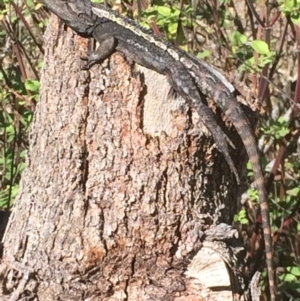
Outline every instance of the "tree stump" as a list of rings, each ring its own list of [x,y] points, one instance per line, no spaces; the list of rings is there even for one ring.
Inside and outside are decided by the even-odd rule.
[[[117,52],[111,58],[87,71],[81,70],[81,57],[86,55],[89,41],[77,35],[52,16],[45,37],[45,62],[42,72],[40,97],[31,131],[27,165],[22,177],[19,193],[3,240],[4,248],[1,269],[1,300],[165,300],[233,300],[239,293],[226,273],[222,284],[219,269],[228,270],[229,264],[220,250],[220,243],[234,255],[235,246],[217,238],[217,232],[237,244],[236,232],[229,227],[219,228],[221,222],[230,225],[237,210],[237,200],[241,192],[223,157],[216,149],[210,134],[201,122],[193,108],[173,92],[166,77],[134,64]],[[242,174],[247,157],[240,147],[231,151],[239,170]],[[238,141],[237,133],[222,121],[221,113],[217,110],[216,117],[233,141]],[[213,262],[211,270],[207,270],[203,263],[208,262],[210,258]]]

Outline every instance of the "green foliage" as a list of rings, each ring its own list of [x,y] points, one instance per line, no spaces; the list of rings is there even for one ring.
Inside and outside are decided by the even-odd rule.
[[[241,70],[253,73],[260,73],[265,66],[270,63],[274,61],[276,53],[275,51],[271,51],[268,44],[262,40],[255,40],[249,41],[245,35],[237,31],[235,31],[231,37],[233,57],[238,58],[239,61],[243,62],[240,67]],[[257,54],[259,55],[257,58]]]
[[[30,0],[18,2],[18,8],[12,1],[6,0],[0,6],[0,18],[10,25],[0,29],[0,46],[2,50],[1,56],[0,83],[0,103],[1,107],[0,114],[0,167],[1,171],[0,175],[0,208],[11,207],[18,192],[20,178],[25,165],[25,152],[28,145],[27,137],[30,124],[32,120],[33,112],[35,104],[38,100],[39,86],[39,80],[38,75],[42,60],[42,55],[40,47],[42,41],[38,38],[43,36],[40,30],[44,28],[44,21],[39,16],[38,9],[42,6],[35,1]],[[12,44],[12,37],[14,41]]]
[[[292,22],[296,24],[296,25],[300,25],[300,1],[298,0],[279,0],[278,3],[280,4],[280,8],[283,13],[287,16],[291,18]]]
[[[265,124],[262,128],[262,132],[270,139],[275,139],[277,140],[283,138],[290,132],[289,128],[289,124],[285,119],[284,117],[280,117],[277,121],[272,121],[266,126]]]
[[[249,224],[249,220],[248,219],[246,210],[242,209],[244,210],[240,210],[239,213],[234,216],[234,221],[241,224],[242,225],[247,225]]]
[[[246,36],[238,31],[233,31],[232,36],[231,34],[232,51],[235,53],[238,48],[243,46],[246,45],[246,44],[248,40]]]
[[[168,39],[173,40],[176,38],[178,31],[178,23],[179,17],[181,21],[183,26],[188,26],[188,20],[185,16],[181,16],[181,11],[175,6],[167,6],[162,1],[161,5],[154,5],[150,7],[142,12],[142,25],[149,28],[154,19],[156,24],[161,31],[167,35]],[[189,13],[190,9],[187,5],[184,10],[185,14],[184,15]],[[181,36],[181,43],[184,39],[183,34]]]
[[[284,271],[280,273],[279,277],[278,277],[281,281],[282,282],[281,291],[289,291],[296,292],[296,294],[300,295],[300,267],[299,265],[297,266],[287,266]],[[293,300],[300,300],[300,297],[293,298]]]
[[[29,79],[25,81],[25,87],[28,91],[35,92],[37,96],[38,94],[40,85],[39,81],[33,80],[29,80]]]
[[[91,2],[95,3],[100,4],[104,2],[104,0],[91,0]]]
[[[204,58],[209,57],[210,53],[208,50],[203,50],[205,51],[199,52],[197,55],[196,54],[197,58],[202,59],[206,59]]]

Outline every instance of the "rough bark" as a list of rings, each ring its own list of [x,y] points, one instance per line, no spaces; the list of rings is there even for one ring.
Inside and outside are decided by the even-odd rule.
[[[45,62],[42,74],[40,98],[31,132],[27,166],[22,178],[20,191],[4,239],[4,248],[1,283],[3,300],[149,300],[214,300],[213,292],[200,281],[193,282],[197,268],[189,269],[190,261],[203,245],[205,230],[216,221],[230,223],[236,210],[239,191],[224,159],[215,148],[209,133],[199,121],[196,112],[172,92],[166,78],[152,71],[136,66],[121,55],[116,53],[108,60],[88,71],[81,71],[81,57],[87,54],[88,41],[65,29],[56,18],[52,17],[45,36]],[[236,149],[233,154],[240,167],[244,165],[246,157],[243,152]],[[236,136],[235,131],[228,131],[234,141]],[[229,292],[231,283],[225,282]],[[219,286],[219,280],[212,285]]]

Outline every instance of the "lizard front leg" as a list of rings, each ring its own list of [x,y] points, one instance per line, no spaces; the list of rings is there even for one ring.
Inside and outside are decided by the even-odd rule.
[[[111,56],[112,53],[114,52],[117,45],[117,38],[116,40],[114,36],[106,37],[108,36],[103,36],[100,41],[98,38],[97,40],[100,44],[96,51],[92,53],[86,58],[83,59],[87,61],[82,68],[83,70],[87,70],[88,69],[95,64],[98,63]]]

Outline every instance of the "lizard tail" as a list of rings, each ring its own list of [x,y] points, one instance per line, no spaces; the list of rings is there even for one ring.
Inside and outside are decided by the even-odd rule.
[[[264,181],[264,178],[260,161],[260,156],[259,151],[257,147],[257,142],[255,137],[248,123],[248,120],[241,107],[235,103],[231,102],[232,105],[227,109],[226,113],[230,118],[237,131],[241,138],[243,142],[250,161],[252,165],[256,187],[258,191],[262,220],[262,224],[265,247],[268,277],[270,296],[271,301],[276,301],[276,294],[275,277],[273,261],[273,248],[270,224],[269,208],[268,203],[268,197]]]

